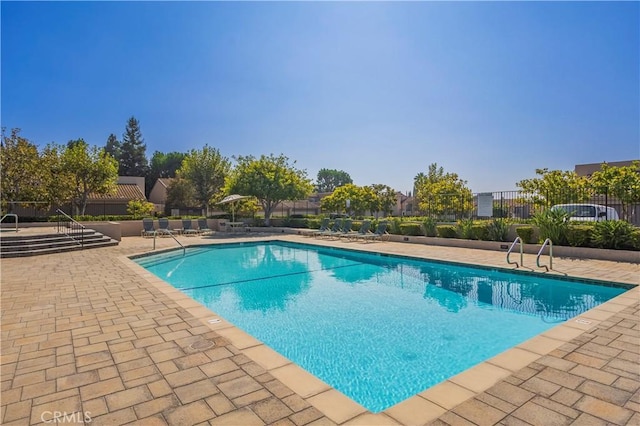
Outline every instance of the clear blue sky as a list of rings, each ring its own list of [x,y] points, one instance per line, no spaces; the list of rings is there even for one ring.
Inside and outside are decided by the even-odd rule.
[[[572,170],[575,164],[640,159],[640,2],[346,2],[1,2],[1,114],[2,126],[22,128],[22,135],[39,145],[79,138],[103,147],[110,132],[121,138],[127,119],[133,115],[140,121],[149,159],[154,152],[186,151],[209,144],[229,158],[235,155],[285,154],[314,179],[321,168],[346,170],[358,185],[382,183],[404,192],[412,189],[413,178],[434,162],[460,175],[474,192],[514,189],[518,180],[535,176],[535,168]]]

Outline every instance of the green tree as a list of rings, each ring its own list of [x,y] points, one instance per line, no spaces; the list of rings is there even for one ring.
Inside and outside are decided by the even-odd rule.
[[[528,197],[534,204],[540,207],[550,207],[557,204],[573,203],[586,201],[589,197],[587,190],[587,178],[579,176],[573,171],[549,170],[546,168],[542,169],[536,169],[536,174],[541,177],[521,180],[515,184],[531,197]]]
[[[123,136],[123,140],[121,146],[119,162],[119,174],[122,176],[145,176],[148,170],[148,162],[146,156],[146,146],[143,139],[138,120],[132,116],[128,121]]]
[[[209,216],[209,208],[212,197],[222,189],[225,183],[225,179],[230,172],[231,164],[229,160],[220,154],[219,150],[205,145],[202,150],[192,150],[185,156],[178,174],[191,182],[194,188],[195,194],[195,199],[203,209],[206,209],[206,215]]]
[[[316,189],[317,192],[333,192],[336,188],[344,185],[353,183],[353,182],[350,176],[347,172],[340,170],[322,168],[317,174]]]
[[[363,216],[368,209],[370,211],[378,205],[378,199],[375,192],[371,187],[363,187],[352,184],[347,184],[336,188],[333,193],[321,199],[321,208],[325,211],[334,211],[338,213],[344,212],[352,216]]]
[[[390,187],[386,185],[382,184],[374,184],[370,186],[376,196],[376,201],[370,208],[371,212],[376,214],[376,216],[378,212],[383,212],[384,215],[390,215],[397,201],[396,195],[396,191]]]
[[[155,151],[151,159],[148,173],[145,178],[145,182],[148,194],[145,194],[148,196],[155,183],[158,178],[174,178],[181,166],[183,161],[187,154],[185,153],[177,152],[163,153],[159,151]]]
[[[104,149],[100,149],[95,146],[91,147],[82,139],[70,141],[65,148],[61,150],[62,170],[69,175],[72,183],[74,214],[84,215],[89,194],[111,194],[115,188],[118,175],[118,165],[116,160],[106,153]]]
[[[167,188],[167,195],[165,203],[165,212],[168,213],[173,208],[187,208],[194,207],[197,203],[195,199],[195,190],[193,184],[189,180],[181,178],[178,173],[178,177],[171,181],[171,182]]]
[[[289,159],[283,155],[275,156],[271,153],[268,157],[264,155],[257,159],[252,156],[240,156],[236,158],[237,164],[226,184],[225,192],[231,194],[235,193],[243,195],[255,196],[261,204],[265,214],[265,224],[269,226],[271,214],[283,200],[297,200],[307,198],[313,190],[313,185],[306,175],[306,171],[295,169],[294,164],[289,164]]]
[[[115,134],[111,133],[109,136],[105,145],[105,152],[109,154],[113,158],[120,162],[121,154],[122,147]]]
[[[53,207],[62,205],[72,200],[73,196],[73,175],[65,166],[62,155],[64,148],[54,143],[50,143],[43,149],[40,157],[41,161],[41,165],[44,171],[44,178],[43,180],[46,193],[45,199],[48,203],[47,207]]]
[[[432,216],[447,216],[456,215],[460,213],[464,215],[468,213],[472,210],[472,203],[473,199],[471,190],[466,186],[467,182],[459,178],[458,174],[449,172],[445,173],[443,167],[439,167],[435,162],[429,165],[427,173],[419,173],[414,179],[414,189],[419,208]]]
[[[46,197],[44,182],[46,170],[42,167],[37,147],[33,143],[19,135],[21,129],[13,128],[9,137],[5,133],[5,128],[2,128],[2,142],[0,146],[0,170],[2,210],[9,211],[14,207],[13,202],[20,201],[44,201]]]
[[[640,203],[640,161],[634,161],[631,166],[617,167],[612,167],[605,163],[601,165],[601,170],[594,172],[589,179],[589,185],[599,194],[605,194],[611,197],[617,198],[622,204],[622,217],[628,219],[630,204]]]
[[[349,183],[348,184],[337,187],[332,194],[325,197],[320,200],[320,207],[325,211],[333,211],[337,213],[345,212],[350,216],[363,216],[365,212],[378,202],[376,195],[371,187],[365,186],[360,186]]]
[[[132,215],[134,219],[138,219],[142,217],[151,215],[154,209],[154,204],[143,200],[130,200],[127,205],[127,212]]]

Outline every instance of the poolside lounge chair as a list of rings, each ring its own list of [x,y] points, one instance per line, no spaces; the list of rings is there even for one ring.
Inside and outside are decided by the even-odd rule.
[[[203,235],[209,234],[213,233],[213,230],[209,229],[207,224],[207,220],[204,218],[199,218],[198,220],[199,232]]]
[[[357,236],[357,238],[362,239],[366,241],[372,241],[377,240],[382,241],[389,238],[389,235],[386,229],[388,225],[387,222],[380,222],[377,227],[375,231],[372,233],[365,234],[361,236]]]
[[[154,227],[153,220],[152,218],[143,218],[143,228],[141,232],[141,236],[144,237],[149,237],[157,235],[157,232]]]
[[[358,231],[350,231],[344,234],[339,235],[339,237],[349,239],[349,240],[357,238],[359,236],[363,236],[369,234],[370,232],[369,230],[371,222],[370,220],[366,220],[362,222]]]
[[[339,233],[342,227],[343,221],[339,220],[336,220],[330,228],[325,229],[325,230],[314,233],[315,238],[316,237],[322,237],[332,235]]]
[[[157,232],[159,236],[168,235],[172,235],[173,231],[169,228],[169,220],[166,218],[159,218],[158,220],[159,224]]]
[[[352,219],[345,219],[342,225],[338,231],[331,233],[327,235],[331,237],[339,238],[348,234],[351,233],[352,229]]]
[[[181,232],[184,235],[189,236],[187,235],[192,235],[194,236],[200,234],[199,230],[196,229],[192,227],[192,220],[190,219],[183,219],[182,222],[183,226]]]
[[[302,231],[301,230],[301,235],[310,237],[315,235],[315,234],[319,232],[323,232],[329,228],[329,218],[323,218],[319,228],[317,229],[313,229]]]

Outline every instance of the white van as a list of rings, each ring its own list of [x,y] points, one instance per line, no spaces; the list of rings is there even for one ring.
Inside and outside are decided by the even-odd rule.
[[[619,220],[619,216],[617,212],[614,208],[595,204],[560,204],[552,206],[552,209],[558,210],[559,209],[563,210],[570,215],[570,220],[577,221],[592,221],[615,220]]]

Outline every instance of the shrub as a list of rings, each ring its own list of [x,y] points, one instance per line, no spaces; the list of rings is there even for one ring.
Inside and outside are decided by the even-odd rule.
[[[373,218],[371,219],[369,219],[371,223],[370,224],[369,229],[371,232],[375,231],[380,221],[377,219]],[[380,220],[383,221],[384,221],[384,219]]]
[[[54,222],[58,220],[58,216],[37,216],[33,217],[29,216],[20,216],[19,218],[19,222]],[[2,222],[5,223],[13,223],[11,219],[4,219],[8,221],[6,222]]]
[[[523,243],[528,244],[532,243],[533,241],[533,234],[534,232],[533,227],[529,226],[520,226],[522,227],[517,227],[515,230],[517,235],[522,239]]]
[[[456,238],[457,234],[457,231],[456,226],[452,225],[438,225],[437,227],[436,225],[437,234],[439,237],[444,238]]]
[[[567,233],[569,217],[568,213],[561,209],[548,209],[534,215],[534,223],[538,226],[541,240],[551,239],[552,243],[558,245],[567,245]]]
[[[394,217],[390,220],[389,225],[389,233],[398,235],[402,233],[400,228],[401,224],[401,220],[397,217]]]
[[[402,223],[400,226],[400,230],[402,235],[414,236],[418,236],[422,235],[422,232],[421,225],[417,223]]]
[[[488,227],[486,222],[482,222],[484,223],[478,223],[473,225],[472,227],[472,231],[474,238],[475,239],[484,241],[488,241],[489,239],[489,232]]]
[[[422,223],[424,234],[425,235],[429,237],[435,237],[437,234],[436,224],[437,225],[435,218],[427,217]]]
[[[458,221],[458,223],[459,235],[464,239],[474,239],[475,237],[473,233],[473,227],[474,223],[472,219],[465,219]]]
[[[307,222],[308,227],[312,229],[319,229],[322,221],[322,219],[314,218],[310,219],[308,219]]]
[[[593,226],[587,225],[570,225],[567,230],[567,241],[570,246],[577,247],[589,247],[591,241]]]
[[[640,228],[636,228],[632,233],[632,249],[635,250],[639,250],[640,252]]]
[[[615,221],[602,221],[598,222],[593,226],[592,235],[592,241],[595,246],[600,248],[617,249],[627,249],[633,247],[633,233],[635,229],[632,225],[625,221],[617,220]]]
[[[287,226],[291,228],[308,228],[308,220],[303,218],[291,217],[285,218],[283,226]]]
[[[507,237],[509,228],[509,225],[507,221],[500,219],[494,219],[487,227],[489,239],[492,241],[507,241]]]
[[[265,220],[264,218],[256,217],[251,220],[251,226],[254,227],[264,227],[265,225]],[[272,225],[273,227],[273,224]]]

